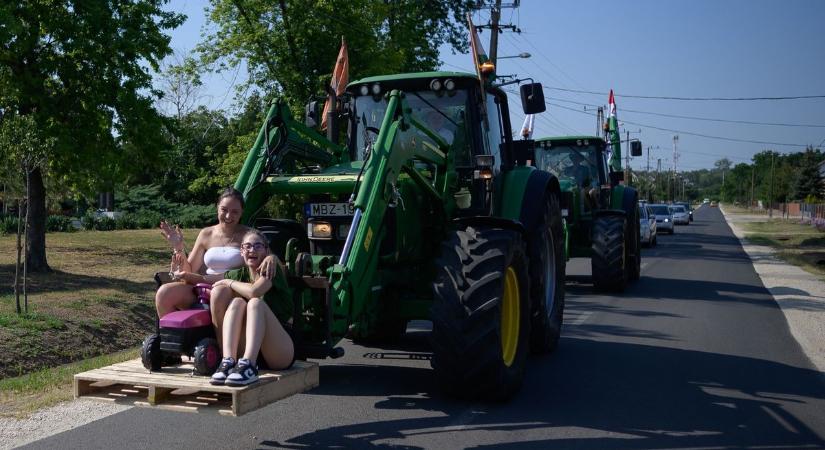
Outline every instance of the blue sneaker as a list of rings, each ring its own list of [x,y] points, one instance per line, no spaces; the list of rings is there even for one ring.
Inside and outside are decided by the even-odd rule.
[[[231,386],[242,386],[250,384],[258,380],[258,367],[247,358],[240,359],[235,367],[227,377],[224,384]]]
[[[227,357],[223,358],[219,366],[216,371],[212,376],[209,382],[214,385],[223,385],[225,382],[231,370],[235,367],[236,363],[235,358]]]

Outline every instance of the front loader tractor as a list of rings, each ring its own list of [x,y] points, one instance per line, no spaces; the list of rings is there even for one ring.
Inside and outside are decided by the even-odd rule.
[[[409,320],[431,320],[432,367],[438,384],[458,397],[509,398],[521,384],[528,352],[550,352],[558,343],[563,311],[565,266],[559,183],[555,176],[527,164],[533,141],[513,141],[506,94],[499,88],[486,85],[475,75],[451,72],[430,72],[366,78],[350,84],[329,118],[329,139],[316,131],[317,114],[296,121],[284,103],[275,102],[235,184],[248,201],[243,221],[268,235],[273,252],[285,262],[294,305],[293,324],[299,358],[341,357],[340,339],[347,337],[379,341],[403,335]],[[540,84],[523,85],[526,114],[544,110]]]
[[[536,140],[534,165],[540,169],[551,173],[558,177],[562,193],[561,205],[566,227],[568,257],[590,257],[594,287],[607,291],[623,291],[629,281],[639,280],[641,265],[638,195],[637,190],[622,184],[623,172],[612,167],[609,160],[618,159],[608,157],[608,145],[602,138],[591,136],[541,138]],[[634,140],[634,155],[640,144]]]

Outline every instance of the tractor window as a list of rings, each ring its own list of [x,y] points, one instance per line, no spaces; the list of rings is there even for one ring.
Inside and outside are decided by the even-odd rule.
[[[487,114],[489,123],[489,130],[487,130],[487,138],[485,141],[485,146],[490,146],[484,150],[489,154],[494,155],[494,172],[498,172],[501,162],[500,146],[504,143],[503,124],[500,106],[495,96],[488,93],[486,97]]]
[[[449,93],[428,91],[410,92],[405,98],[407,105],[410,109],[411,115],[431,131],[443,139],[448,144],[448,151],[462,151],[456,155],[457,162],[471,159],[469,155],[465,155],[469,140],[467,133],[467,91],[457,90]],[[385,115],[387,104],[384,97],[362,96],[356,98],[355,107],[355,132],[356,160],[363,160],[366,143],[375,141]],[[412,146],[423,145],[438,148],[437,142],[413,125],[405,132],[400,133],[394,145],[403,145],[408,144]]]
[[[599,152],[591,145],[584,146],[568,145],[560,145],[547,148],[537,148],[536,153],[536,166],[540,169],[553,173],[560,179],[573,179],[578,187],[598,187],[600,183],[598,165]]]

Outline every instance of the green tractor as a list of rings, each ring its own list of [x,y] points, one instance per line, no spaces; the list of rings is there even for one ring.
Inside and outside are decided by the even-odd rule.
[[[534,165],[539,169],[550,172],[558,177],[562,192],[561,205],[566,224],[567,238],[566,244],[568,257],[587,257],[591,259],[593,285],[599,290],[619,292],[624,290],[628,282],[639,279],[641,266],[638,195],[635,189],[621,184],[623,172],[614,168],[608,161],[608,145],[603,138],[590,136],[540,138],[536,140]],[[637,141],[632,141],[632,154],[641,154],[641,144]],[[621,160],[615,150],[611,161]]]
[[[436,380],[446,391],[462,397],[504,399],[516,392],[522,381],[528,352],[547,353],[558,345],[563,312],[565,265],[559,182],[553,175],[529,165],[533,141],[512,139],[507,97],[502,89],[485,84],[475,75],[451,72],[429,72],[366,78],[349,84],[345,94],[335,101],[326,138],[315,130],[318,108],[308,106],[305,120],[295,120],[284,103],[274,103],[235,184],[247,200],[243,221],[268,235],[273,252],[285,262],[294,305],[293,324],[299,358],[340,357],[344,350],[336,345],[345,337],[379,341],[403,335],[409,320],[431,320],[432,365]],[[525,114],[545,110],[539,83],[521,86]]]

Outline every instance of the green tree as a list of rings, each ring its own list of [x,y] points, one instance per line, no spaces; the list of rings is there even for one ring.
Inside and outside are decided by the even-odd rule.
[[[816,199],[821,197],[821,193],[823,180],[820,171],[820,164],[823,159],[820,152],[809,145],[802,155],[798,168],[796,182],[794,186],[794,197],[799,200]]]
[[[169,38],[162,32],[181,25],[184,16],[161,10],[167,0],[132,0],[81,2],[66,0],[30,0],[25,2],[4,2],[0,8],[0,111],[32,118],[45,137],[54,139],[55,145],[49,157],[48,169],[53,177],[81,191],[90,193],[98,189],[110,190],[116,181],[156,160],[155,156],[163,143],[160,131],[163,120],[155,110],[150,69],[157,70],[159,61],[170,53]],[[49,271],[45,249],[46,194],[43,169],[37,168],[31,173],[31,214],[26,259],[32,271]]]
[[[367,75],[408,71],[431,70],[438,66],[438,48],[445,43],[463,52],[467,44],[464,15],[475,2],[470,0],[431,1],[413,0],[305,0],[299,1],[277,0],[212,0],[208,18],[216,25],[215,31],[207,36],[198,48],[207,64],[217,64],[217,68],[235,67],[245,61],[249,76],[248,83],[274,95],[283,95],[296,111],[311,96],[322,91],[329,80],[342,35],[346,40],[349,48],[350,80]]]

